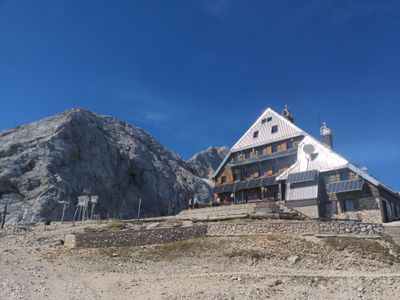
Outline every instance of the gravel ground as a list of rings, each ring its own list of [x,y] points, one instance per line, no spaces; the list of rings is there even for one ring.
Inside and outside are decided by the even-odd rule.
[[[368,240],[352,238],[340,238],[318,239],[314,237],[265,236],[249,237],[211,237],[162,245],[122,248],[80,249],[68,249],[59,243],[66,232],[83,230],[84,225],[72,228],[70,224],[53,224],[46,232],[40,225],[29,231],[20,231],[12,233],[11,229],[0,231],[0,299],[396,299],[400,299],[400,259],[396,248],[387,240]]]

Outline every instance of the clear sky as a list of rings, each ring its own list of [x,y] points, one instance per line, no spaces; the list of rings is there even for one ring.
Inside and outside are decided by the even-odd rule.
[[[280,111],[286,103],[295,115],[295,123],[310,133],[318,136],[320,121],[326,121],[333,130],[336,150],[360,166],[368,166],[371,173],[395,189],[400,190],[400,33],[400,2],[395,0],[357,1],[317,0],[235,1],[231,0],[169,1],[34,0],[0,0],[0,129],[9,128],[60,112],[71,107],[82,107],[119,118],[145,129],[185,159],[211,145],[233,145],[266,107]]]

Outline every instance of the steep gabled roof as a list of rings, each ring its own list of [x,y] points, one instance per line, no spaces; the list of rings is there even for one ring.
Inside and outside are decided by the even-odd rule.
[[[320,172],[324,172],[328,171],[343,168],[350,162],[335,152],[324,144],[320,142],[308,134],[305,134],[305,138],[301,141],[298,147],[297,161],[284,172],[278,176],[277,180],[282,180],[286,179],[289,174],[294,173],[302,172],[310,170],[317,170]],[[315,148],[314,154],[310,156],[304,152],[304,145],[311,145]]]
[[[292,137],[301,135],[303,131],[292,123],[270,108],[267,108],[264,112],[256,121],[246,132],[231,149],[231,152],[234,152],[250,148],[256,147],[261,145],[278,141]],[[278,132],[272,133],[272,126],[278,126]],[[258,137],[256,138],[253,137],[254,133],[258,131]]]
[[[305,132],[305,138],[299,143],[297,161],[284,172],[276,178],[277,181],[286,179],[289,174],[299,172],[310,170],[317,170],[321,172],[345,168],[349,168],[349,169],[375,186],[379,186],[400,199],[400,194],[393,190],[381,182],[364,170],[354,164],[333,150],[328,146]],[[316,157],[308,159],[303,149],[306,144],[312,144],[315,148]]]
[[[305,132],[288,120],[270,108],[267,108],[255,122],[238,141],[230,150],[212,177],[215,178],[219,172],[226,163],[232,153],[243,150],[286,139],[306,134]],[[278,125],[278,131],[272,134],[271,130],[273,125]],[[253,135],[255,131],[258,131],[258,138],[254,139]],[[268,118],[271,118],[271,121],[267,122]],[[261,121],[265,119],[265,124]]]
[[[270,108],[267,108],[263,113],[231,149],[226,156],[212,177],[215,178],[226,163],[232,153],[242,150],[282,140],[301,135],[305,137],[299,145],[298,160],[287,170],[277,177],[276,181],[286,179],[289,173],[304,171],[304,166],[300,166],[300,161],[304,152],[302,147],[309,142],[314,145],[321,155],[320,159],[315,158],[315,160],[307,164],[306,170],[316,169],[322,172],[346,167],[376,186],[379,186],[399,198],[400,194],[388,187],[364,170],[360,168],[333,150],[328,146],[298,127]],[[274,125],[278,125],[278,132],[271,134],[271,128]],[[258,130],[259,131],[257,141],[253,137],[253,133]],[[272,116],[272,121],[263,123],[262,119],[267,119]]]

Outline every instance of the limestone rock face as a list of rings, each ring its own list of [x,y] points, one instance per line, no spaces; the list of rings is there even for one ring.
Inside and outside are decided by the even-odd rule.
[[[169,205],[175,205],[177,211],[186,208],[186,200],[196,194],[199,199],[205,200],[210,197],[210,188],[206,181],[193,174],[188,164],[175,154],[168,150],[150,135],[143,130],[111,117],[93,113],[83,109],[72,109],[63,113],[26,125],[0,132],[0,208],[7,201],[10,213],[7,217],[8,222],[23,221],[33,221],[43,218],[54,220],[60,220],[62,208],[62,201],[69,201],[66,212],[66,219],[71,219],[75,210],[78,195],[99,195],[99,203],[96,207],[96,212],[103,218],[109,217],[128,218],[136,217],[139,198],[142,198],[142,216],[155,216],[167,214]]]
[[[228,147],[223,146],[221,147],[211,147],[194,155],[188,162],[190,168],[194,174],[202,178],[206,178],[210,180],[212,176],[219,166],[229,151]]]

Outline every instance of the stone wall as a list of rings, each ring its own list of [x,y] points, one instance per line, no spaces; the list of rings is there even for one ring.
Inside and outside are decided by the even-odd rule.
[[[176,217],[182,219],[194,219],[198,218],[198,219],[210,217],[217,217],[231,215],[249,214],[253,212],[256,204],[254,203],[248,203],[246,204],[241,204],[225,205],[214,207],[210,207],[195,209],[188,209],[183,211],[179,213]]]
[[[337,214],[332,215],[332,219],[341,219],[346,220],[361,221],[365,223],[382,223],[382,215],[380,205],[380,200],[377,198],[367,197],[369,198],[362,198],[358,199],[358,207],[357,211],[347,212],[343,211],[343,203],[339,201],[337,203]]]
[[[202,225],[187,227],[161,228],[140,230],[131,230],[112,232],[79,233],[65,236],[65,245],[70,248],[83,247],[89,248],[102,247],[113,247],[135,246],[173,242],[181,240],[186,240],[206,236],[241,236],[264,235],[293,235],[316,234],[330,234],[345,235],[349,234],[358,235],[366,235],[370,236],[383,234],[384,230],[382,224],[364,223],[352,221],[343,221],[339,220],[325,221],[314,220],[312,221],[271,221],[239,223],[209,223],[206,225]]]
[[[316,232],[316,222],[312,221],[281,221],[277,222],[232,223],[212,223],[208,224],[208,228],[207,233],[208,236],[223,236],[258,235],[289,234],[312,234]]]
[[[372,223],[368,223],[349,221],[333,220],[331,221],[316,221],[317,225],[316,227],[318,231],[317,233],[326,234],[331,234],[329,233],[338,234],[350,234],[373,235],[380,235],[384,233],[384,228],[382,224]]]
[[[346,234],[369,235],[381,235],[384,230],[382,224],[372,224],[350,221],[314,221],[284,221],[270,222],[248,223],[212,223],[208,224],[207,236],[223,236],[258,235],[286,235],[309,234]]]
[[[136,246],[154,244],[158,244],[191,239],[205,236],[207,232],[207,225],[200,225],[198,226],[150,229],[140,230],[132,230],[109,232],[79,233],[65,236],[65,245],[70,248],[83,247],[87,248],[106,247],[116,246],[120,247],[129,246]]]

